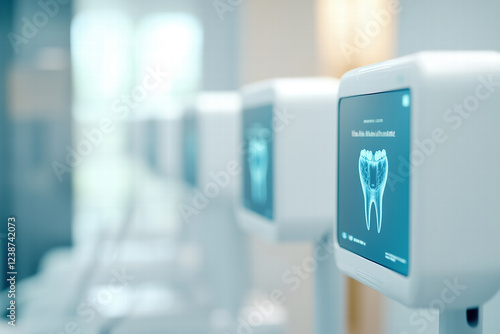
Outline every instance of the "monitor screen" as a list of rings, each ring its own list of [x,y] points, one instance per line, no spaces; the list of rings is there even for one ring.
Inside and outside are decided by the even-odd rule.
[[[188,115],[183,118],[182,150],[183,170],[183,174],[185,182],[194,187],[198,186],[197,185],[197,167],[198,149],[197,126],[196,119],[194,115]]]
[[[266,105],[253,108],[243,109],[243,140],[244,144],[243,165],[243,204],[248,209],[271,220],[273,219],[273,149],[273,105]]]
[[[409,180],[410,138],[410,89],[404,89],[386,92],[342,98],[339,103],[338,182],[337,238],[340,246],[369,260],[408,277],[409,259]]]

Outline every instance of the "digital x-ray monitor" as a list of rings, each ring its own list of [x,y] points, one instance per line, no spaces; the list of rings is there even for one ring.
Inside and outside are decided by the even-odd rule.
[[[186,184],[199,190],[207,197],[227,199],[234,196],[236,175],[240,175],[238,163],[238,147],[240,143],[240,126],[241,100],[238,92],[228,91],[208,91],[198,94],[193,104],[185,110],[182,121],[182,145],[183,177]]]
[[[498,192],[500,179],[496,177],[500,163],[499,127],[500,121],[500,53],[490,51],[435,51],[419,53],[348,71],[341,79],[338,95],[338,124],[333,123],[338,133],[337,197],[334,227],[335,257],[337,265],[343,273],[410,307],[438,309],[440,333],[481,333],[481,306],[500,289],[500,264]]]
[[[312,241],[330,232],[334,218],[336,175],[335,151],[337,137],[330,125],[336,121],[336,99],[339,80],[328,78],[284,78],[255,83],[244,87],[242,91],[241,158],[240,196],[237,203],[238,221],[245,231],[266,239],[279,242]]]

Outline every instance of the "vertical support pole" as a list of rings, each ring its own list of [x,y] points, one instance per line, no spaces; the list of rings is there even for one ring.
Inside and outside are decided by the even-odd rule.
[[[344,309],[343,305],[344,297],[342,286],[343,286],[343,277],[337,270],[334,259],[332,233],[329,233],[316,243],[314,250],[318,265],[315,275],[314,300],[315,310],[314,309],[315,334],[336,334],[344,333]]]

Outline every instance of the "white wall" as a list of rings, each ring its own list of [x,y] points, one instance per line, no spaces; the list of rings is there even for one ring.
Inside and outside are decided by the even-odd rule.
[[[438,1],[428,0],[401,0],[402,9],[400,16],[397,40],[398,44],[397,51],[400,56],[416,52],[421,50],[484,49],[500,50],[500,39],[498,34],[500,30],[500,2],[496,0],[459,1],[455,0],[442,0]]]

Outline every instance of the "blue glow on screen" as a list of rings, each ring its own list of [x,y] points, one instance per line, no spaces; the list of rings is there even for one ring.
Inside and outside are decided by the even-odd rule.
[[[273,106],[269,105],[260,107],[243,110],[243,139],[244,143],[243,166],[244,179],[243,186],[243,202],[245,207],[271,220],[273,219],[273,129],[272,125],[273,115]]]
[[[182,138],[183,154],[182,158],[183,162],[183,174],[185,182],[194,187],[198,186],[197,185],[198,145],[197,128],[197,124],[194,115],[190,115],[183,118],[183,134]]]
[[[365,258],[406,276],[409,269],[409,177],[400,173],[402,164],[406,169],[409,164],[410,148],[410,89],[394,91],[342,98],[339,103],[338,182],[337,238],[340,246]]]

